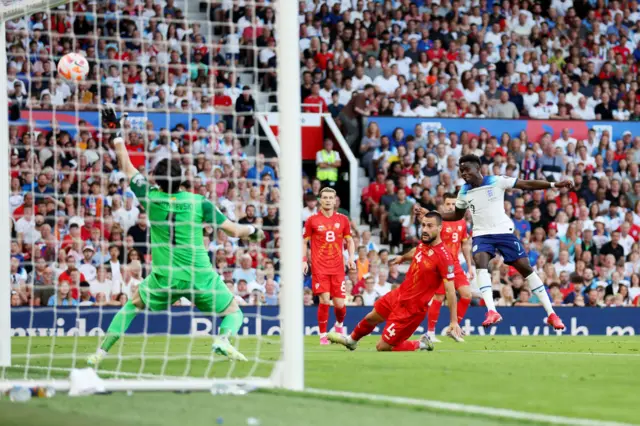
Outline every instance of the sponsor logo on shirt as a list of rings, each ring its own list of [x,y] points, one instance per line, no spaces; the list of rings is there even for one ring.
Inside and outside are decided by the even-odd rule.
[[[323,231],[325,229],[324,225],[319,225],[318,227],[318,231]]]

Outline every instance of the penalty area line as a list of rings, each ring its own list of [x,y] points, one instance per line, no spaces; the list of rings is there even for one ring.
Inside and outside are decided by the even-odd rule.
[[[631,424],[608,421],[604,421],[542,414],[526,412],[508,409],[488,407],[458,403],[452,403],[440,401],[418,399],[403,397],[351,392],[322,389],[306,388],[303,393],[315,395],[345,398],[357,400],[364,400],[425,408],[442,411],[481,415],[488,417],[510,419],[561,425],[582,426],[631,426]]]

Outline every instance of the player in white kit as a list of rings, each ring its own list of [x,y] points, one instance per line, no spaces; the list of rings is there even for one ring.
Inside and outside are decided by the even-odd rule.
[[[504,191],[513,188],[524,190],[540,190],[554,188],[570,188],[574,185],[570,180],[556,183],[538,180],[524,180],[503,176],[483,176],[480,171],[481,167],[480,159],[474,155],[465,155],[459,159],[459,170],[465,183],[458,194],[455,211],[442,214],[443,220],[452,221],[463,219],[468,208],[471,212],[473,222],[472,241],[472,250],[476,269],[477,283],[488,310],[483,326],[487,327],[500,322],[502,318],[495,308],[491,279],[488,269],[489,262],[498,253],[502,255],[505,263],[515,268],[527,281],[532,291],[542,303],[548,315],[547,323],[557,330],[566,328],[554,310],[543,282],[532,268],[522,243],[514,234],[514,223],[504,212]]]

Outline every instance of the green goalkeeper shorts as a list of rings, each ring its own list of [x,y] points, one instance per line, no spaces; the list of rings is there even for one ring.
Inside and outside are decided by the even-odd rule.
[[[223,313],[235,298],[218,274],[207,274],[195,282],[173,279],[168,276],[152,273],[141,282],[138,289],[141,299],[150,311],[160,311],[169,309],[175,302],[184,297],[193,302],[202,313]]]

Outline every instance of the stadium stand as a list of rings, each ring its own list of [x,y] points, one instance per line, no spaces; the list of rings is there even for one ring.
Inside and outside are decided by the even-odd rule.
[[[414,242],[419,231],[405,203],[436,209],[446,192],[454,192],[461,186],[456,159],[470,152],[481,157],[484,173],[543,179],[573,179],[577,189],[522,194],[512,190],[505,205],[527,247],[530,259],[557,305],[590,306],[636,306],[640,305],[640,135],[625,131],[619,139],[610,132],[589,128],[588,137],[575,139],[571,121],[557,136],[552,129],[531,140],[524,126],[519,134],[493,129],[474,134],[416,125],[408,131],[399,125],[390,132],[382,131],[375,118],[491,119],[640,121],[638,62],[640,58],[640,13],[636,2],[554,0],[550,3],[429,0],[422,1],[300,0],[301,97],[308,111],[327,110],[338,121],[351,148],[361,161],[363,213],[355,240],[361,254],[357,271],[348,274],[349,304],[373,304],[367,284],[378,297],[400,283],[403,271],[387,267],[389,255]],[[11,102],[24,110],[93,110],[112,102],[122,110],[216,112],[223,118],[205,129],[195,122],[146,129],[147,141],[133,128],[126,141],[139,167],[152,166],[169,155],[181,155],[187,189],[214,199],[231,219],[264,226],[269,236],[263,247],[247,246],[207,230],[210,256],[241,304],[278,304],[278,164],[257,154],[255,164],[247,155],[256,126],[252,114],[274,100],[276,55],[271,30],[275,19],[272,8],[247,2],[215,1],[203,5],[208,16],[234,24],[217,28],[186,23],[175,1],[79,1],[48,15],[42,13],[8,22],[8,91]],[[118,172],[110,140],[98,129],[82,126],[74,136],[54,123],[46,133],[22,124],[11,126],[12,305],[122,305],[149,269],[147,218]],[[501,306],[535,306],[538,302],[523,286],[523,278],[498,260],[493,266],[493,291]],[[87,82],[75,88],[55,76],[55,60],[75,48],[88,56],[92,70]],[[312,176],[305,179],[305,212],[313,213],[321,182]],[[228,71],[230,63],[239,70],[258,67],[258,78]],[[116,43],[99,36],[117,37]],[[305,292],[305,305],[313,299]]]

